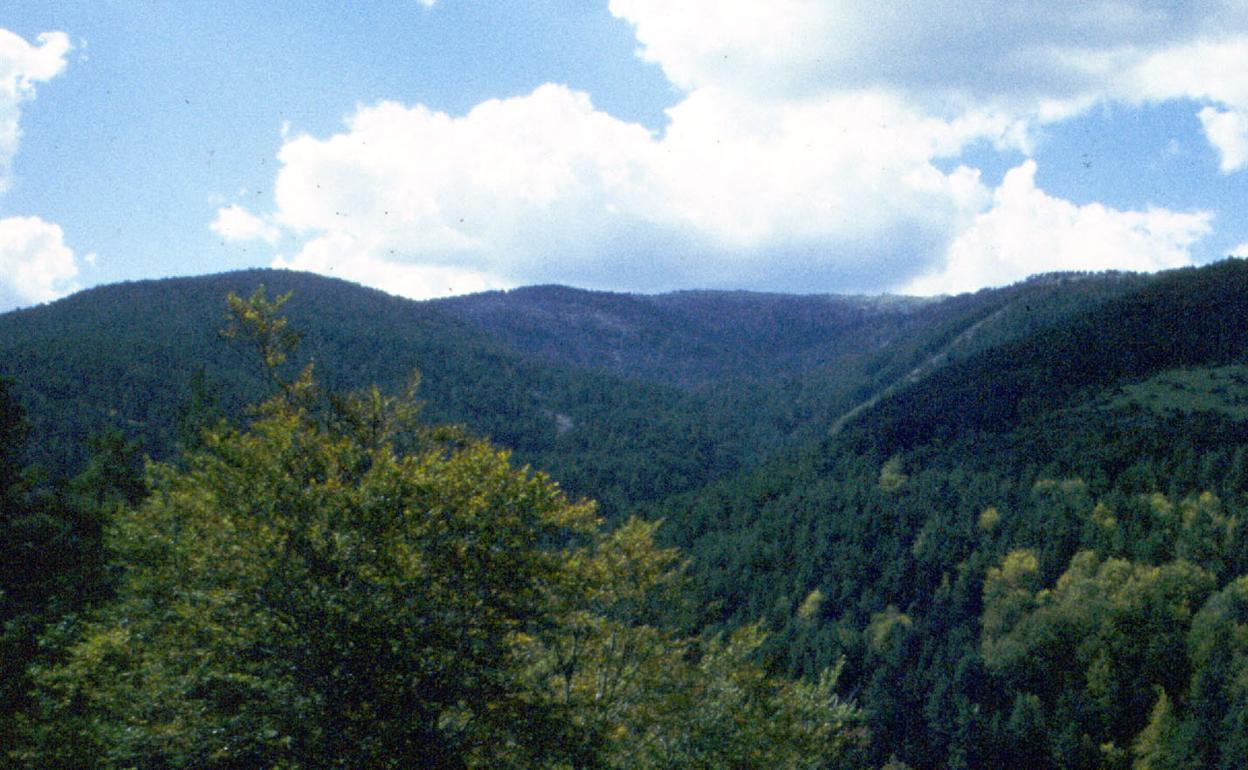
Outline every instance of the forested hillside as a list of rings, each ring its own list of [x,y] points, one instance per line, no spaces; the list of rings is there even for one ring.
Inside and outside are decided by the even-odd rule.
[[[760,615],[782,630],[766,651],[776,669],[800,674],[824,659],[847,656],[846,679],[868,711],[876,764],[895,756],[913,767],[1240,767],[1248,757],[1247,694],[1234,682],[1243,680],[1241,582],[1248,571],[1245,484],[1248,479],[1248,428],[1241,410],[1248,396],[1242,365],[1248,346],[1243,310],[1248,297],[1248,270],[1239,261],[1162,276],[1137,291],[1030,335],[953,362],[856,416],[842,432],[750,473],[661,505],[670,539],[690,552],[711,625],[727,626]]]
[[[421,370],[422,425],[460,423],[464,441],[486,436],[578,496],[598,498],[612,530],[634,513],[659,525],[648,548],[676,547],[687,560],[684,600],[653,603],[633,622],[760,665],[758,675],[815,683],[841,665],[836,691],[861,711],[861,727],[837,735],[835,761],[866,767],[1240,767],[1248,763],[1248,531],[1248,323],[1248,266],[1235,260],[1156,276],[1109,274],[1040,276],[1014,286],[936,300],[695,292],[643,297],[544,286],[418,304],[313,275],[265,271],[104,287],[50,305],[0,316],[0,373],[12,377],[10,405],[29,416],[20,462],[43,464],[45,482],[21,482],[47,499],[73,499],[82,511],[50,528],[96,533],[66,549],[97,543],[109,516],[82,502],[85,488],[99,500],[141,496],[121,482],[141,452],[173,461],[178,451],[207,452],[202,431],[222,417],[240,421],[273,384],[219,335],[228,292],[294,293],[283,309],[303,339],[277,374],[290,383],[307,362],[328,391],[345,392],[377,383],[383,393],[400,393],[413,369]],[[149,576],[120,590],[128,603],[151,601]],[[815,691],[779,690],[792,706]],[[79,612],[73,602],[46,612]]]
[[[704,388],[730,378],[772,379],[779,373],[798,373],[849,354],[875,350],[896,338],[912,334],[931,316],[921,311],[935,303],[929,300],[900,297],[801,296],[745,292],[682,292],[653,296],[593,292],[548,285],[441,300],[434,304],[496,336],[518,350],[552,361],[602,370],[633,378],[675,384],[688,389]]]
[[[429,419],[461,424],[515,451],[520,460],[551,471],[568,490],[597,498],[611,512],[694,488],[820,435],[863,402],[965,353],[1025,334],[1052,321],[1117,296],[1144,279],[1134,276],[1066,276],[936,302],[898,298],[841,298],[723,292],[687,292],[649,297],[543,287],[426,303],[410,302],[334,279],[282,271],[249,271],[198,278],[130,283],[93,289],[47,306],[0,315],[0,375],[9,375],[38,435],[32,457],[50,471],[70,473],[86,460],[86,437],[115,427],[157,459],[170,456],[179,439],[214,412],[233,413],[260,392],[261,382],[217,336],[226,292],[247,293],[264,284],[272,295],[293,291],[290,321],[305,334],[298,360],[318,362],[318,375],[333,387],[352,389],[375,383],[393,392],[419,369]]]
[[[708,415],[704,401],[671,387],[530,361],[483,332],[428,303],[415,303],[334,279],[280,271],[251,271],[218,276],[115,285],[88,291],[46,307],[0,315],[0,375],[9,375],[39,437],[31,457],[52,471],[72,472],[85,461],[87,436],[115,427],[157,459],[171,457],[176,444],[214,414],[233,414],[262,392],[262,381],[238,352],[218,337],[227,292],[248,293],[263,284],[272,296],[293,291],[289,320],[304,335],[296,363],[316,362],[318,376],[333,388],[354,389],[374,383],[389,391],[401,390],[415,371],[422,377],[420,393],[430,421],[461,424],[515,451],[520,460],[552,471],[571,492],[594,495],[612,512],[625,505],[694,487],[734,469],[754,442],[740,431],[749,424],[728,414]]]

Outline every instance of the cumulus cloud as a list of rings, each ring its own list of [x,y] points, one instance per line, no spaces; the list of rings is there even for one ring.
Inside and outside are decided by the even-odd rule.
[[[963,167],[944,174],[930,161],[956,152],[968,138],[1001,130],[986,120],[934,120],[885,95],[847,93],[835,99],[796,103],[750,102],[711,90],[697,91],[671,110],[668,130],[660,137],[595,109],[587,95],[548,84],[525,96],[485,102],[461,117],[387,102],[358,110],[342,133],[323,139],[306,136],[289,139],[281,151],[273,221],[305,240],[301,251],[279,263],[347,275],[358,264],[454,268],[491,286],[550,280],[641,289],[730,283],[733,277],[796,290],[819,271],[881,284],[876,262],[930,247],[979,210],[989,197],[974,171]],[[777,257],[788,263],[783,271],[773,270]],[[878,241],[892,234],[892,245],[882,249]]]
[[[288,141],[279,154],[282,167],[275,188],[277,223],[308,240],[288,264],[322,264],[329,258],[342,267],[367,262],[418,263],[443,270],[454,268],[492,285],[510,283],[512,275],[527,276],[576,264],[575,249],[592,248],[649,205],[638,179],[653,141],[641,126],[624,123],[594,109],[587,96],[559,86],[545,86],[524,97],[484,102],[462,117],[387,102],[361,109],[349,119],[346,132],[324,139],[301,135]]]
[[[11,185],[11,162],[19,146],[21,105],[34,97],[36,84],[50,80],[62,71],[66,65],[66,56],[71,48],[68,37],[61,32],[43,33],[37,39],[37,45],[32,45],[19,36],[0,27],[0,193]]]
[[[228,242],[259,240],[271,244],[276,244],[282,235],[280,229],[248,211],[244,206],[231,205],[218,208],[216,219],[209,225],[211,230]]]
[[[1191,262],[1190,247],[1212,229],[1209,213],[1078,206],[1034,187],[1034,162],[1016,169],[996,191],[984,185],[977,170],[958,163],[965,149],[979,142],[1032,154],[1040,129],[1109,101],[1135,104],[1190,99],[1227,174],[1248,166],[1248,16],[1233,0],[1162,7],[1142,0],[1087,0],[1076,7],[990,0],[897,4],[683,0],[610,0],[609,11],[633,25],[642,58],[659,66],[680,94],[658,133],[603,113],[587,95],[550,83],[526,95],[488,101],[460,116],[389,102],[362,106],[331,137],[285,136],[272,215],[219,214],[214,229],[267,234],[274,225],[298,239],[298,250],[274,263],[348,276],[417,297],[454,289],[550,281],[636,290],[736,284],[759,288],[880,290],[904,286],[932,292],[1009,281],[1043,270],[1106,267],[1150,269]],[[1009,235],[1013,226],[1037,240]]]
[[[77,289],[74,279],[78,273],[78,267],[72,250],[64,244],[62,228],[37,217],[10,217],[0,219],[0,277],[0,306],[8,307],[33,304],[50,301]]]
[[[1160,209],[1141,211],[1119,211],[1096,203],[1081,206],[1050,196],[1035,186],[1036,163],[1028,161],[1008,172],[993,196],[992,206],[980,215],[949,246],[945,263],[937,270],[913,281],[904,288],[907,293],[930,295],[971,291],[980,287],[1012,283],[1037,272],[1037,255],[1042,255],[1043,270],[1109,270],[1152,271],[1189,265],[1189,246],[1210,232],[1212,215],[1208,212],[1176,213]]]

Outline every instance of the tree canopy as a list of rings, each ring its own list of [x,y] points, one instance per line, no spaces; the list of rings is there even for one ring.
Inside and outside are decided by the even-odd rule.
[[[216,424],[175,463],[149,467],[150,497],[117,513],[107,532],[111,555],[123,572],[114,600],[49,636],[65,653],[34,668],[37,704],[24,715],[24,739],[11,757],[26,766],[118,768],[821,767],[844,752],[857,714],[833,695],[834,672],[808,684],[773,679],[753,659],[762,636],[757,628],[701,641],[657,625],[659,606],[681,595],[679,555],[654,543],[655,525],[631,520],[610,531],[602,529],[591,502],[573,502],[545,475],[510,465],[508,454],[457,430],[420,425],[412,393],[389,397],[376,390],[331,398],[317,386],[310,366],[291,378],[280,369],[293,339],[280,316],[283,297],[270,302],[261,291],[247,300],[231,297],[232,330],[253,342],[276,387],[245,425]]]

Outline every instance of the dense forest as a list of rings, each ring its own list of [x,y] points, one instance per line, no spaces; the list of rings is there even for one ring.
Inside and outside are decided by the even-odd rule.
[[[1234,260],[1162,274],[1057,274],[944,300],[695,292],[643,297],[542,286],[418,304],[311,274],[261,271],[100,287],[51,304],[0,316],[0,611],[4,698],[0,740],[14,764],[29,767],[500,767],[1239,768],[1248,761],[1248,312],[1248,265]]]

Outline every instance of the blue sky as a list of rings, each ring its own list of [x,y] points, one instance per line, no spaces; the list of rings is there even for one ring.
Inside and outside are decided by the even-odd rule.
[[[550,281],[600,289],[655,291],[696,287],[797,291],[956,293],[1057,269],[1165,269],[1248,252],[1248,13],[1239,2],[1173,3],[1102,0],[1047,4],[977,0],[891,5],[818,0],[376,1],[367,4],[229,0],[45,2],[9,0],[0,10],[0,309],[39,303],[99,283],[273,265],[331,274],[416,298]]]

